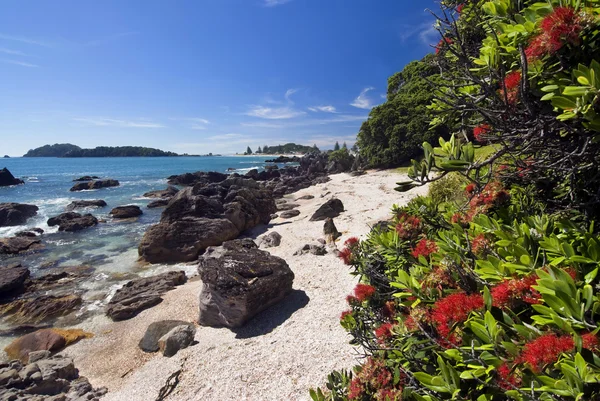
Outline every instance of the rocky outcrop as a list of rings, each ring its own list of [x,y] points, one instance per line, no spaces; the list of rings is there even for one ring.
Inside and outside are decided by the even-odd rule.
[[[82,176],[82,177],[74,179],[73,182],[82,182],[96,180],[100,178],[97,176]]]
[[[228,178],[218,183],[205,184],[200,182],[193,187],[183,189],[171,200],[161,216],[160,222],[147,230],[138,249],[141,260],[153,263],[173,263],[194,261],[207,247],[219,245],[228,240],[234,239],[242,232],[261,224],[268,224],[271,214],[275,212],[275,204],[270,191],[261,189],[256,181],[237,176]]]
[[[64,316],[72,312],[82,304],[82,298],[78,295],[71,294],[62,296],[48,295],[41,295],[34,297],[17,299],[0,306],[0,315],[13,324],[36,324],[50,321],[60,316]]]
[[[159,351],[159,340],[173,329],[180,326],[187,326],[194,328],[192,323],[176,320],[165,320],[152,323],[147,328],[143,338],[139,341],[139,348],[145,352],[155,352]]]
[[[187,279],[184,271],[172,271],[155,276],[133,280],[127,283],[117,291],[107,306],[106,314],[114,321],[126,320],[134,317],[141,311],[156,305],[162,301],[162,295],[180,285],[185,283]]]
[[[168,199],[158,199],[147,204],[147,208],[153,208],[166,207],[168,204],[170,200]]]
[[[140,207],[135,205],[129,205],[123,206],[116,207],[111,210],[109,214],[116,219],[124,219],[137,217],[143,214],[143,213]]]
[[[107,203],[103,200],[78,200],[70,203],[66,208],[67,211],[72,211],[77,209],[88,208],[99,208],[106,207]]]
[[[28,219],[36,215],[38,210],[37,206],[33,205],[14,203],[0,203],[0,227],[11,226],[16,226],[25,224]]]
[[[78,213],[74,212],[67,212],[51,218],[47,222],[48,226],[58,226],[59,231],[74,232],[82,230],[86,228],[94,226],[98,224],[98,220],[94,216],[90,214],[82,215]]]
[[[19,360],[24,363],[30,361],[40,354],[40,351],[48,351],[49,354],[60,351],[67,346],[85,338],[89,338],[93,335],[80,329],[56,329],[50,328],[36,331],[25,335],[16,339],[4,349],[9,358]],[[37,353],[31,358],[32,353]]]
[[[254,242],[248,239],[240,239],[226,242],[221,247],[210,247],[200,259],[199,270],[203,284],[203,288],[200,297],[199,324],[206,326],[235,328],[241,326],[258,313],[279,302],[291,291],[294,275],[285,260],[271,255],[265,251],[259,250]]]
[[[30,272],[28,268],[22,266],[20,263],[6,266],[0,266],[0,298],[9,294],[15,292],[24,288],[24,284],[27,278],[29,278]]]
[[[168,177],[168,184],[173,185],[189,186],[193,186],[199,184],[207,185],[213,183],[218,183],[223,181],[229,177],[227,174],[216,172],[206,172],[201,171],[193,173],[187,173],[179,175],[175,175]]]
[[[300,162],[301,158],[297,156],[288,157],[286,156],[280,156],[276,158],[264,161],[267,163],[280,163],[278,164],[287,163],[296,163]]]
[[[13,236],[15,237],[0,238],[0,255],[5,254],[12,255],[38,251],[44,248],[43,244],[42,244],[40,239],[30,237],[20,236]]]
[[[120,185],[119,181],[112,179],[107,179],[103,180],[95,180],[84,182],[79,182],[73,186],[70,190],[71,192],[86,190],[98,189],[111,187],[115,187]]]
[[[44,400],[53,401],[98,401],[108,391],[104,388],[94,389],[87,379],[81,376],[75,367],[72,359],[59,355],[50,357],[44,354],[40,358],[27,364],[15,360],[0,364],[0,399],[4,400],[27,401],[40,401]]]
[[[7,168],[4,168],[0,170],[0,187],[24,184],[24,181],[19,179],[15,178],[12,174]]]
[[[156,198],[163,199],[169,199],[176,195],[177,194],[179,190],[175,187],[171,186],[169,186],[164,190],[159,190],[147,192],[143,194],[144,197],[149,198],[158,199]]]
[[[175,327],[159,339],[158,343],[160,352],[167,357],[173,357],[179,350],[189,347],[193,342],[196,331],[195,327],[186,324]]]
[[[261,237],[257,242],[257,246],[263,248],[267,248],[276,247],[280,245],[282,237],[278,232],[272,231],[274,232],[272,232]]]
[[[320,221],[324,220],[328,218],[333,218],[337,217],[344,211],[344,207],[342,202],[338,199],[335,198],[328,201],[320,207],[315,212],[309,221]]]

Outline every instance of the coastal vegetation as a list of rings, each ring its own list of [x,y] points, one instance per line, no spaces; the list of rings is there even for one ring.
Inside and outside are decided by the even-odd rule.
[[[28,151],[23,157],[77,157],[167,157],[180,156],[176,153],[152,148],[135,146],[130,146],[110,147],[102,146],[91,149],[84,149],[72,144],[55,144],[53,145],[47,145],[34,149]]]
[[[436,24],[442,38],[430,58],[440,75],[431,90],[430,121],[433,128],[444,127],[450,135],[422,142],[422,157],[412,161],[407,171],[410,181],[398,183],[398,192],[429,183],[429,196],[416,198],[403,207],[394,207],[390,219],[374,228],[364,241],[352,237],[339,255],[361,281],[347,298],[348,308],[339,319],[365,357],[353,370],[332,372],[325,387],[311,390],[312,400],[404,400],[551,401],[600,399],[600,359],[598,273],[600,266],[600,239],[596,222],[600,204],[599,181],[600,83],[600,1],[442,1]],[[476,146],[483,144],[487,146],[476,158]]]
[[[313,152],[319,152],[317,145],[309,146],[301,145],[293,143],[288,143],[283,145],[271,146],[266,145],[261,148],[259,147],[256,152],[260,154],[274,155],[279,154],[295,154],[293,153],[301,154]],[[251,153],[249,146],[246,153],[249,154],[248,151],[249,149]]]
[[[34,149],[30,149],[23,157],[64,157],[68,153],[72,151],[78,151],[82,149],[80,147],[69,143],[58,144],[46,145]]]

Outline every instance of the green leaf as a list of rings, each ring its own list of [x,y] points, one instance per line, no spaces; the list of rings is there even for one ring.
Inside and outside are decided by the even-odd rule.
[[[556,96],[552,98],[552,105],[560,109],[567,110],[571,110],[576,108],[577,106],[575,102],[565,97],[560,96]]]

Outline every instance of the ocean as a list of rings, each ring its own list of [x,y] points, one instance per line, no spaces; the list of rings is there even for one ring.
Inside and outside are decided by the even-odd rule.
[[[194,272],[196,267],[192,265],[170,266],[159,265],[143,266],[137,263],[137,247],[146,229],[159,220],[163,208],[149,209],[145,206],[152,200],[142,197],[145,192],[167,188],[167,176],[198,171],[211,171],[228,172],[228,168],[242,175],[253,168],[264,169],[266,157],[245,156],[241,157],[174,157],[152,158],[14,158],[0,159],[0,168],[7,167],[15,176],[24,180],[26,184],[12,187],[0,187],[0,202],[15,202],[35,205],[39,207],[38,215],[30,219],[25,226],[9,227],[0,227],[0,237],[5,237],[28,228],[38,227],[46,231],[41,238],[46,248],[38,253],[13,257],[0,256],[0,265],[17,262],[29,268],[33,277],[43,275],[47,271],[66,266],[89,265],[95,269],[90,279],[78,284],[78,291],[83,292],[84,304],[78,313],[82,318],[94,312],[99,313],[117,288],[127,280],[139,276],[147,276],[174,269],[186,270],[188,274]],[[104,222],[94,227],[75,233],[59,233],[56,227],[50,227],[45,223],[49,218],[64,212],[70,202],[85,199],[104,199],[108,207],[77,212],[91,213]],[[121,186],[78,192],[69,192],[75,178],[90,175],[118,180]],[[134,221],[113,221],[108,214],[114,206],[139,205],[145,213]],[[0,329],[7,327],[0,323]]]

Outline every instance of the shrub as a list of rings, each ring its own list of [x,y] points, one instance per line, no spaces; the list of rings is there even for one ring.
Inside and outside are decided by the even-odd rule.
[[[428,194],[432,201],[439,204],[448,202],[455,203],[462,203],[466,200],[465,191],[465,187],[469,184],[469,180],[462,175],[455,173],[450,173],[439,180],[431,183]]]

